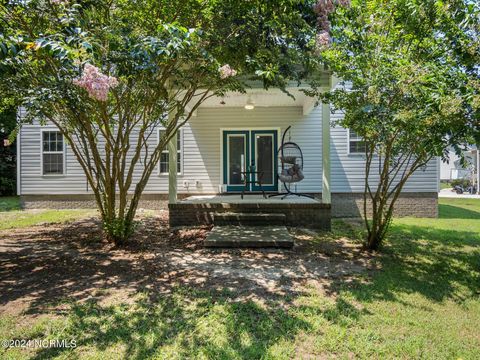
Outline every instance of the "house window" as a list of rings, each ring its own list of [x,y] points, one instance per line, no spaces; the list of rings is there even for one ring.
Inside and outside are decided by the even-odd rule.
[[[361,136],[360,136],[352,130],[349,130],[349,153],[352,154],[365,154],[366,148],[365,142]]]
[[[42,131],[42,175],[64,175],[64,146],[63,135],[58,131]]]
[[[167,175],[169,172],[169,152],[167,146],[162,152],[160,160],[159,169],[159,173],[162,175]],[[182,137],[183,133],[180,129],[177,134],[177,170],[178,174],[181,174],[182,170]],[[159,130],[159,141],[165,134],[165,130]]]

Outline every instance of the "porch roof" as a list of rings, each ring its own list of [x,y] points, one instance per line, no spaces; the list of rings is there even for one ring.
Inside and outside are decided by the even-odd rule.
[[[267,90],[263,89],[251,89],[246,92],[248,93],[232,92],[223,97],[213,97],[206,100],[199,108],[243,108],[249,101],[253,103],[255,107],[299,107],[303,108],[304,115],[308,115],[313,109],[317,99],[308,96],[302,91],[307,88],[296,87],[298,88],[289,88],[288,91],[290,95],[276,88]]]

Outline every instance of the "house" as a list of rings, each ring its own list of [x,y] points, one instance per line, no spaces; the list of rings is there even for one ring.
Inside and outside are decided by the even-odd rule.
[[[328,105],[315,106],[315,101],[304,94],[300,88],[292,85],[289,89],[294,98],[277,89],[252,88],[247,94],[233,93],[223,98],[212,98],[206,101],[180,132],[173,146],[177,151],[177,163],[169,177],[169,155],[166,149],[156,172],[150,179],[140,207],[163,208],[170,202],[171,220],[173,224],[208,222],[213,211],[255,211],[287,213],[292,223],[321,222],[327,228],[331,217],[356,217],[361,215],[365,173],[361,139],[348,129],[330,126],[331,122],[340,117],[340,113],[332,114]],[[18,138],[18,192],[26,208],[51,207],[81,207],[94,206],[93,197],[83,173],[74,156],[54,126],[23,125]],[[259,196],[248,195],[243,200],[238,196],[223,196],[238,193],[243,187],[239,170],[244,170],[249,163],[255,163],[257,170],[263,172],[263,188],[271,194],[282,190],[278,177],[277,151],[284,131],[289,125],[292,129],[286,137],[299,145],[304,155],[304,180],[296,184],[297,191],[314,195],[316,200],[304,198],[277,198],[263,199]],[[435,160],[409,180],[396,208],[397,216],[437,217],[439,161]],[[323,76],[324,88],[337,85],[331,76]],[[252,183],[250,190],[257,191],[259,187]],[[371,174],[372,181],[379,175]]]
[[[449,181],[459,179],[467,179],[476,184],[480,182],[480,173],[478,170],[480,167],[480,150],[478,150],[476,146],[469,145],[463,152],[465,162],[462,162],[460,156],[457,155],[453,149],[448,152],[448,160],[441,162],[440,169],[440,181]]]

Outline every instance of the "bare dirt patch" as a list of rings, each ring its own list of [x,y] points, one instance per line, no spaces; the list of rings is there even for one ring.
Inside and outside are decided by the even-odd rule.
[[[0,313],[33,315],[54,311],[62,312],[62,305],[71,301],[84,301],[93,299],[105,303],[128,301],[141,291],[157,297],[170,292],[175,286],[184,286],[199,289],[231,292],[235,301],[254,298],[262,301],[281,298],[297,293],[307,283],[333,296],[335,292],[333,282],[344,281],[366,272],[372,263],[370,256],[360,251],[360,247],[345,239],[333,239],[329,235],[317,236],[308,231],[292,230],[297,244],[292,250],[276,249],[255,250],[241,249],[216,250],[203,248],[202,243],[211,228],[207,227],[176,229],[168,229],[168,213],[164,212],[154,216],[144,217],[131,242],[122,248],[116,248],[103,240],[97,219],[91,218],[65,224],[47,224],[20,229],[0,232]]]

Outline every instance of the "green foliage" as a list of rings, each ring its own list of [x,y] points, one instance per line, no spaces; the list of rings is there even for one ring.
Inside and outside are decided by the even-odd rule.
[[[3,212],[15,210],[20,210],[21,208],[19,197],[15,196],[6,196],[4,197],[0,197],[0,212]]]
[[[16,111],[8,102],[3,106],[0,105],[0,196],[14,195],[16,191],[16,146],[15,142],[11,142],[11,137],[10,136],[16,128]]]
[[[115,229],[132,226],[138,202],[150,176],[156,167],[166,144],[208,97],[224,95],[227,91],[245,91],[249,80],[262,80],[265,87],[274,86],[284,88],[289,80],[299,81],[307,76],[316,61],[309,56],[312,52],[315,18],[308,0],[284,0],[272,2],[214,1],[185,0],[178,2],[149,0],[131,1],[124,0],[85,2],[37,0],[33,1],[7,1],[0,5],[1,26],[0,43],[0,69],[4,78],[2,85],[13,94],[26,111],[23,122],[51,122],[60,129],[85,174],[96,199],[104,223],[111,223],[104,228],[115,233]],[[159,126],[166,127],[165,135],[154,148],[147,146]],[[86,68],[95,72],[95,79],[85,77]],[[136,169],[142,174],[139,178],[133,176]],[[131,229],[124,229],[125,236],[131,233]]]
[[[370,200],[373,205],[372,223],[366,222],[369,232],[367,247],[374,250],[379,247],[388,229],[395,203],[405,183],[414,172],[421,171],[435,156],[446,157],[449,144],[457,148],[460,144],[473,143],[479,132],[480,78],[478,67],[480,56],[480,9],[478,3],[459,1],[441,1],[429,0],[420,2],[411,0],[381,1],[360,0],[353,3],[351,8],[338,10],[332,20],[332,30],[333,44],[320,54],[328,67],[346,84],[323,96],[338,111],[344,112],[345,116],[339,124],[354,131],[365,139],[366,147],[365,201]]]
[[[471,185],[471,181],[468,179],[455,179],[451,181],[451,187],[460,186],[464,188],[466,188]]]
[[[133,234],[135,230],[136,223],[135,221],[131,222],[124,218],[119,218],[117,217],[112,219],[105,219],[102,224],[106,234],[109,240],[117,245],[123,245],[126,240]]]

